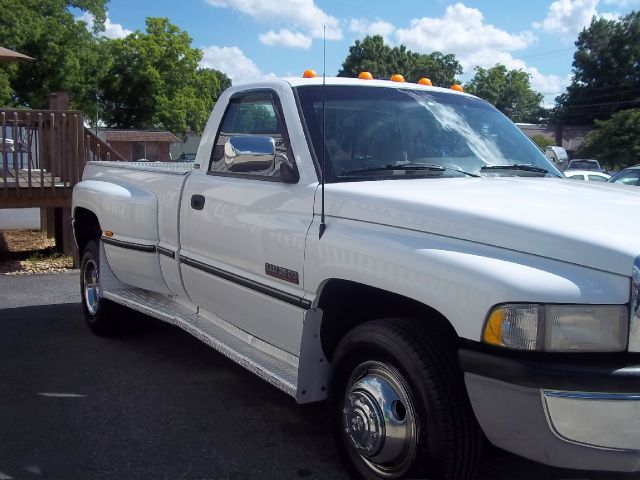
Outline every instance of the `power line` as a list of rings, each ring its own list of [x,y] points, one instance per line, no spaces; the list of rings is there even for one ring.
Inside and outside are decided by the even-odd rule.
[[[518,56],[519,59],[525,59],[532,58],[541,57],[549,55],[556,55],[572,50],[576,50],[574,49],[576,48],[572,47],[571,48],[567,48],[547,51],[523,56]]]

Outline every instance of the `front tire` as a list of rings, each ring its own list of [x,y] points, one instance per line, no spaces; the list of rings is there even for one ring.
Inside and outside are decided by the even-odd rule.
[[[462,375],[457,366],[456,352],[446,335],[422,328],[420,324],[407,319],[392,318],[367,322],[356,327],[346,334],[335,350],[332,367],[332,387],[329,402],[339,449],[357,475],[367,478],[472,478],[480,461],[482,437],[466,393]]]
[[[82,303],[85,319],[92,331],[99,335],[106,336],[114,335],[121,332],[121,326],[119,311],[120,306],[102,297],[99,280],[100,272],[99,244],[98,240],[92,240],[87,243],[82,255],[80,271]]]

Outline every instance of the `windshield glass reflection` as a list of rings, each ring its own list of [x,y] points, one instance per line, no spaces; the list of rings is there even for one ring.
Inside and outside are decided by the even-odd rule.
[[[506,117],[486,102],[469,96],[455,95],[443,92],[400,88],[378,88],[351,86],[327,86],[325,94],[325,119],[326,131],[324,147],[322,141],[322,86],[303,86],[297,88],[301,108],[317,159],[322,158],[322,148],[326,156],[328,181],[349,181],[385,178],[461,176],[562,176],[537,147]],[[532,165],[538,168],[521,168]]]

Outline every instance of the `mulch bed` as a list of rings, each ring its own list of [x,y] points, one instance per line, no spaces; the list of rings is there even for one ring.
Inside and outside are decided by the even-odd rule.
[[[45,273],[56,273],[70,271],[73,267],[72,257],[62,255],[56,252],[53,239],[48,239],[42,232],[35,230],[0,230],[0,275],[19,275]]]

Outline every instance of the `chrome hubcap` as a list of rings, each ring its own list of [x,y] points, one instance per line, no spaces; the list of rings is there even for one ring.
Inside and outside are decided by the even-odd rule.
[[[95,260],[91,259],[86,262],[83,273],[84,287],[84,298],[87,309],[91,315],[95,315],[98,311],[100,299],[99,274],[98,266]]]
[[[391,367],[379,362],[367,362],[358,366],[351,377],[348,384],[343,411],[343,424],[345,433],[352,446],[360,455],[363,460],[376,474],[391,478],[402,475],[410,465],[416,451],[417,432],[415,410],[406,386],[401,376]]]

